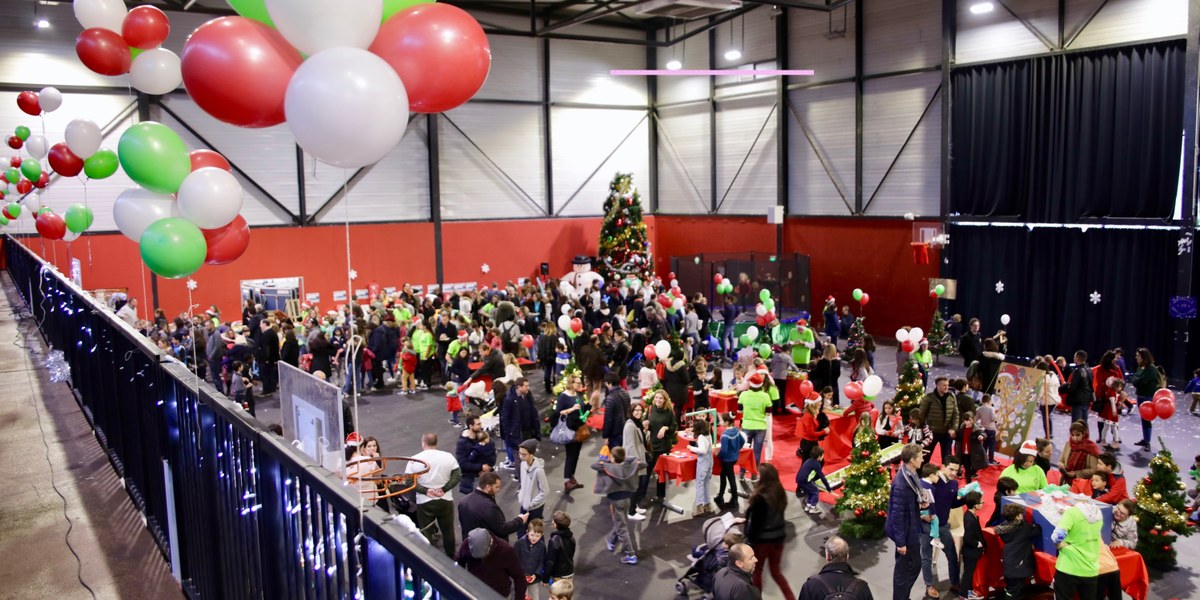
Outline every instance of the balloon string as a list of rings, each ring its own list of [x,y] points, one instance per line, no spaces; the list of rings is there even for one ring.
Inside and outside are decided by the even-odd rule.
[[[92,273],[94,268],[93,263],[91,234],[89,234],[86,229],[84,235],[86,236],[89,273]],[[88,207],[87,178],[80,178],[83,186],[83,196],[85,207]]]
[[[351,390],[355,428],[358,429],[360,422],[358,396],[356,355],[365,344],[365,340],[359,343],[357,348],[354,343],[355,329],[355,314],[352,304],[349,308],[350,326],[350,345],[351,351],[348,362],[348,373],[351,377]],[[353,279],[351,275],[350,212],[349,206],[348,171],[343,168],[343,194],[346,252],[347,297],[348,303],[357,303],[353,287]],[[359,532],[364,528],[365,497],[359,493]],[[361,557],[362,550],[360,538],[356,537],[354,547],[357,554]],[[358,573],[357,585],[360,590],[364,587],[360,569]],[[316,164],[314,159],[314,174]]]
[[[148,297],[146,289],[146,282],[145,265],[144,261],[139,260],[141,272],[142,301],[141,303],[148,306],[149,302]]]

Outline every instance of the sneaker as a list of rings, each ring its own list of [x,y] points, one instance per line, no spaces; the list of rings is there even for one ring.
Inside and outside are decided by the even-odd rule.
[[[515,468],[515,465],[510,461],[506,460],[497,467],[500,469],[510,470]]]
[[[647,511],[645,508],[637,507],[635,509],[636,514],[640,515],[644,515]]]
[[[1135,442],[1135,445],[1143,447],[1148,448],[1151,446],[1150,442],[1144,440],[1142,441]]]
[[[967,600],[985,600],[985,596],[977,594],[974,590],[969,591],[967,597],[966,595]]]
[[[609,552],[613,552],[615,549],[615,544],[610,540],[606,540],[606,545]]]
[[[512,481],[517,482],[519,485],[520,481],[520,478],[518,474],[519,473],[514,472],[511,476]]]
[[[630,565],[636,565],[638,562],[636,555],[625,555],[621,560],[622,563]]]
[[[646,519],[646,517],[643,513],[635,513],[627,516],[628,520],[635,521],[641,521]],[[611,552],[611,547],[610,550]]]
[[[940,549],[944,548],[944,544],[939,540],[935,539],[931,541],[931,546],[934,548]]]

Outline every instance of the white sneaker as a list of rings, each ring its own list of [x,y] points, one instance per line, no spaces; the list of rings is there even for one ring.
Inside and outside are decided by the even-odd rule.
[[[645,508],[637,507],[635,510],[637,515],[644,515],[647,511]]]
[[[627,515],[629,520],[637,521],[641,521],[647,519],[643,513],[639,513],[635,512],[636,513],[632,515]]]

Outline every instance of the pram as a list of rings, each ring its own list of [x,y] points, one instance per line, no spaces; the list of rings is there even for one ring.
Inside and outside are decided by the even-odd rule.
[[[689,598],[692,591],[698,589],[704,594],[700,598],[710,598],[716,573],[727,564],[727,550],[724,546],[723,538],[730,529],[735,529],[738,521],[731,512],[704,521],[702,528],[704,539],[703,543],[693,547],[688,559],[693,563],[675,584],[676,600]]]

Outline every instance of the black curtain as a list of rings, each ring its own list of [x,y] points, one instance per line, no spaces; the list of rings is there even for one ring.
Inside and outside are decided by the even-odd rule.
[[[957,297],[951,309],[962,314],[964,322],[975,316],[981,319],[983,335],[992,336],[1001,326],[1000,315],[1009,314],[1009,354],[1026,357],[1038,354],[1070,355],[1079,348],[1087,351],[1093,363],[1105,349],[1124,347],[1128,361],[1137,347],[1149,347],[1160,364],[1170,364],[1171,326],[1168,303],[1175,285],[1178,232],[1163,230],[1132,230],[1005,227],[951,226],[951,243],[946,249],[950,261],[945,271],[958,282]],[[1093,291],[1100,292],[1101,301],[1094,305],[1089,299]],[[997,293],[995,283],[1003,281],[1003,292]]]
[[[1171,218],[1179,176],[1183,118],[1185,44],[1182,40],[958,68],[952,75],[951,213],[973,216],[1012,217],[1031,222],[1072,222],[1086,217]]]

